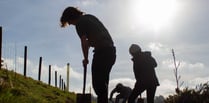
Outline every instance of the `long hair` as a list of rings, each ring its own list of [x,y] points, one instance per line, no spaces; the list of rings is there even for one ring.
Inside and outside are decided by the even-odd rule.
[[[67,7],[64,11],[60,19],[61,25],[61,27],[65,27],[68,23],[70,20],[74,20],[78,18],[79,16],[83,14],[83,12],[78,9],[74,7]]]

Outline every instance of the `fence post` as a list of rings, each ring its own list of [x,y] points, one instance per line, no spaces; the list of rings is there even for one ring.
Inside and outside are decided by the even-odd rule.
[[[27,46],[25,46],[24,53],[24,75],[26,78],[26,74],[27,64]]]
[[[55,87],[57,87],[57,71],[55,71]]]
[[[0,25],[0,49],[1,47],[0,53],[1,65],[0,70],[2,66],[2,33],[3,35],[2,31],[2,27]]]
[[[51,83],[51,65],[49,65],[49,76],[48,85],[52,84]]]
[[[69,69],[70,65],[71,64],[67,63],[67,86],[66,91],[69,91]]]
[[[59,87],[61,90],[61,76],[60,74],[59,81]]]
[[[63,84],[63,88],[64,86],[63,90],[66,91],[66,86],[64,81]]]
[[[42,57],[40,57],[39,62],[39,70],[38,79],[40,82],[41,78],[41,73],[42,61]]]
[[[61,90],[63,90],[63,79],[61,79]]]

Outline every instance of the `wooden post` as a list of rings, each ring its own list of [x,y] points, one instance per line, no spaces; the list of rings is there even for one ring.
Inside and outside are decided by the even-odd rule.
[[[63,78],[61,81],[61,90],[63,90]]]
[[[3,35],[2,31],[2,27],[0,25],[0,49],[1,47],[0,53],[1,65],[0,70],[2,66],[2,33]]]
[[[71,64],[67,63],[67,86],[66,91],[69,91],[69,69],[70,65]]]
[[[26,78],[26,74],[27,64],[27,46],[25,46],[24,53],[24,75]]]
[[[41,73],[42,61],[42,57],[40,57],[39,64],[39,70],[38,79],[40,82],[41,78]]]
[[[49,76],[48,85],[52,84],[51,83],[51,65],[49,65]]]
[[[55,71],[55,87],[57,87],[57,71]]]
[[[60,74],[59,81],[59,87],[61,90],[61,76]]]
[[[64,87],[63,90],[66,91],[66,86],[64,81],[63,86]]]

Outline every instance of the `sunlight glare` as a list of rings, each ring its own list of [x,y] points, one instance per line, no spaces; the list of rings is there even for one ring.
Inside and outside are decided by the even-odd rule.
[[[173,19],[175,15],[177,10],[177,4],[176,0],[134,0],[133,5],[132,3],[132,8],[131,12],[133,17],[133,20],[138,24],[142,24],[143,26],[157,30],[162,28],[170,24],[171,21],[172,23],[172,17]]]

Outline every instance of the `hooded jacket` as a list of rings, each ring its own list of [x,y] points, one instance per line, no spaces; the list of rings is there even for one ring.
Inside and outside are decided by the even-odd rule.
[[[155,71],[155,67],[157,67],[157,63],[153,57],[151,56],[151,52],[145,51],[147,52],[139,52],[133,55],[132,62],[133,60],[133,69],[136,80],[136,81],[140,83],[140,85],[147,86],[158,86],[159,84]]]

